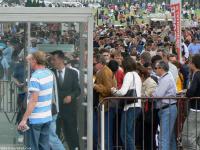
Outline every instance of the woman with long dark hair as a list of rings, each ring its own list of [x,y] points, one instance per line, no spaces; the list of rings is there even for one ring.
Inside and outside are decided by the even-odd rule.
[[[136,121],[139,116],[141,112],[141,100],[137,100],[130,103],[125,103],[125,105],[123,109],[121,120],[121,123],[120,134],[123,145],[124,146],[126,150],[135,150],[135,129]],[[141,95],[141,91],[142,83],[140,77],[136,71],[136,63],[134,59],[130,57],[126,57],[122,62],[122,66],[124,70],[125,74],[122,86],[118,91],[116,88],[112,88],[111,90],[114,96],[125,96],[129,90],[134,89],[135,89],[138,97],[142,96]]]

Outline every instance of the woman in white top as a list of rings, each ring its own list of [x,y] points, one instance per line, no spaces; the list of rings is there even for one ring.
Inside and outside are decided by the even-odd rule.
[[[135,150],[135,127],[136,121],[141,112],[141,101],[139,98],[138,101],[135,103],[125,104],[124,109],[122,113],[121,122],[120,136],[121,136],[122,143],[126,150]],[[128,91],[128,90],[136,88],[137,97],[140,97],[141,95],[141,91],[142,83],[140,77],[136,71],[136,64],[135,60],[130,57],[126,57],[122,62],[122,66],[124,70],[125,74],[125,75],[121,89],[117,90],[116,88],[112,88],[111,90],[114,95],[117,96],[125,96]]]

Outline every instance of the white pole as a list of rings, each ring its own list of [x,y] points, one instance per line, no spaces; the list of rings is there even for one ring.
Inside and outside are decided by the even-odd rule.
[[[88,68],[87,73],[88,71],[87,77],[88,85],[87,89],[88,93],[87,105],[88,103],[87,110],[87,148],[88,150],[92,150],[93,148],[93,83],[92,79],[93,75],[93,66],[91,62],[93,62],[93,41],[92,43],[93,35],[93,16],[91,15],[88,19],[88,52],[87,62]]]
[[[104,141],[105,137],[105,119],[104,112],[105,112],[104,108],[104,104],[102,104],[101,113],[101,150],[105,150],[105,139]]]

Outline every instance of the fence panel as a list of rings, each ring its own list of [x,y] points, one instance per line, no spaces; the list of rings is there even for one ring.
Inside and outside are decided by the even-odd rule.
[[[99,105],[98,109],[94,111],[94,117],[98,118],[96,123],[94,123],[94,136],[98,131],[98,139],[94,139],[94,149],[108,150],[112,149],[121,150],[126,150],[133,149],[134,146],[136,146],[137,150],[153,150],[157,149],[161,150],[167,148],[172,150],[174,146],[178,149],[186,148],[187,150],[191,149],[198,149],[200,144],[198,140],[200,135],[199,134],[200,132],[198,128],[200,117],[198,114],[200,111],[193,111],[195,115],[192,123],[190,117],[186,117],[191,114],[190,104],[189,106],[191,100],[196,100],[196,110],[197,108],[197,101],[199,98],[188,98],[183,95],[177,95],[177,97],[159,97],[155,98],[145,97],[139,97],[135,98],[131,97],[109,97],[104,99]],[[171,100],[175,100],[178,102],[166,105],[158,109],[155,107],[156,102],[166,98]],[[127,101],[141,100],[141,108],[135,107],[135,103],[133,103],[131,107],[125,111],[125,107],[121,107],[125,100],[127,104]],[[191,129],[194,134],[193,136],[196,141],[191,146],[190,140]],[[193,122],[193,128],[190,127]],[[132,145],[129,143],[134,143]],[[133,142],[130,140],[134,140]]]
[[[17,112],[17,97],[18,89],[15,83],[11,81],[4,80],[0,80],[0,112],[4,113],[5,114],[7,118],[10,123],[12,122]],[[12,117],[10,118],[9,119],[8,113],[14,113]]]

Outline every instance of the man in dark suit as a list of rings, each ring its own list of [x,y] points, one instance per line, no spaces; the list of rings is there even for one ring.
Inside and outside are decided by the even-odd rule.
[[[64,60],[65,57],[63,52],[59,50],[52,52],[52,57],[51,62],[54,68],[54,72],[57,80],[58,87],[59,107],[60,109],[57,120],[57,132],[58,136],[60,136],[61,130],[61,123],[62,125],[63,130],[64,128],[64,135],[70,150],[73,150],[79,148],[78,136],[77,125],[77,98],[80,94],[80,88],[78,78],[78,73],[75,71],[69,68],[65,67]]]

